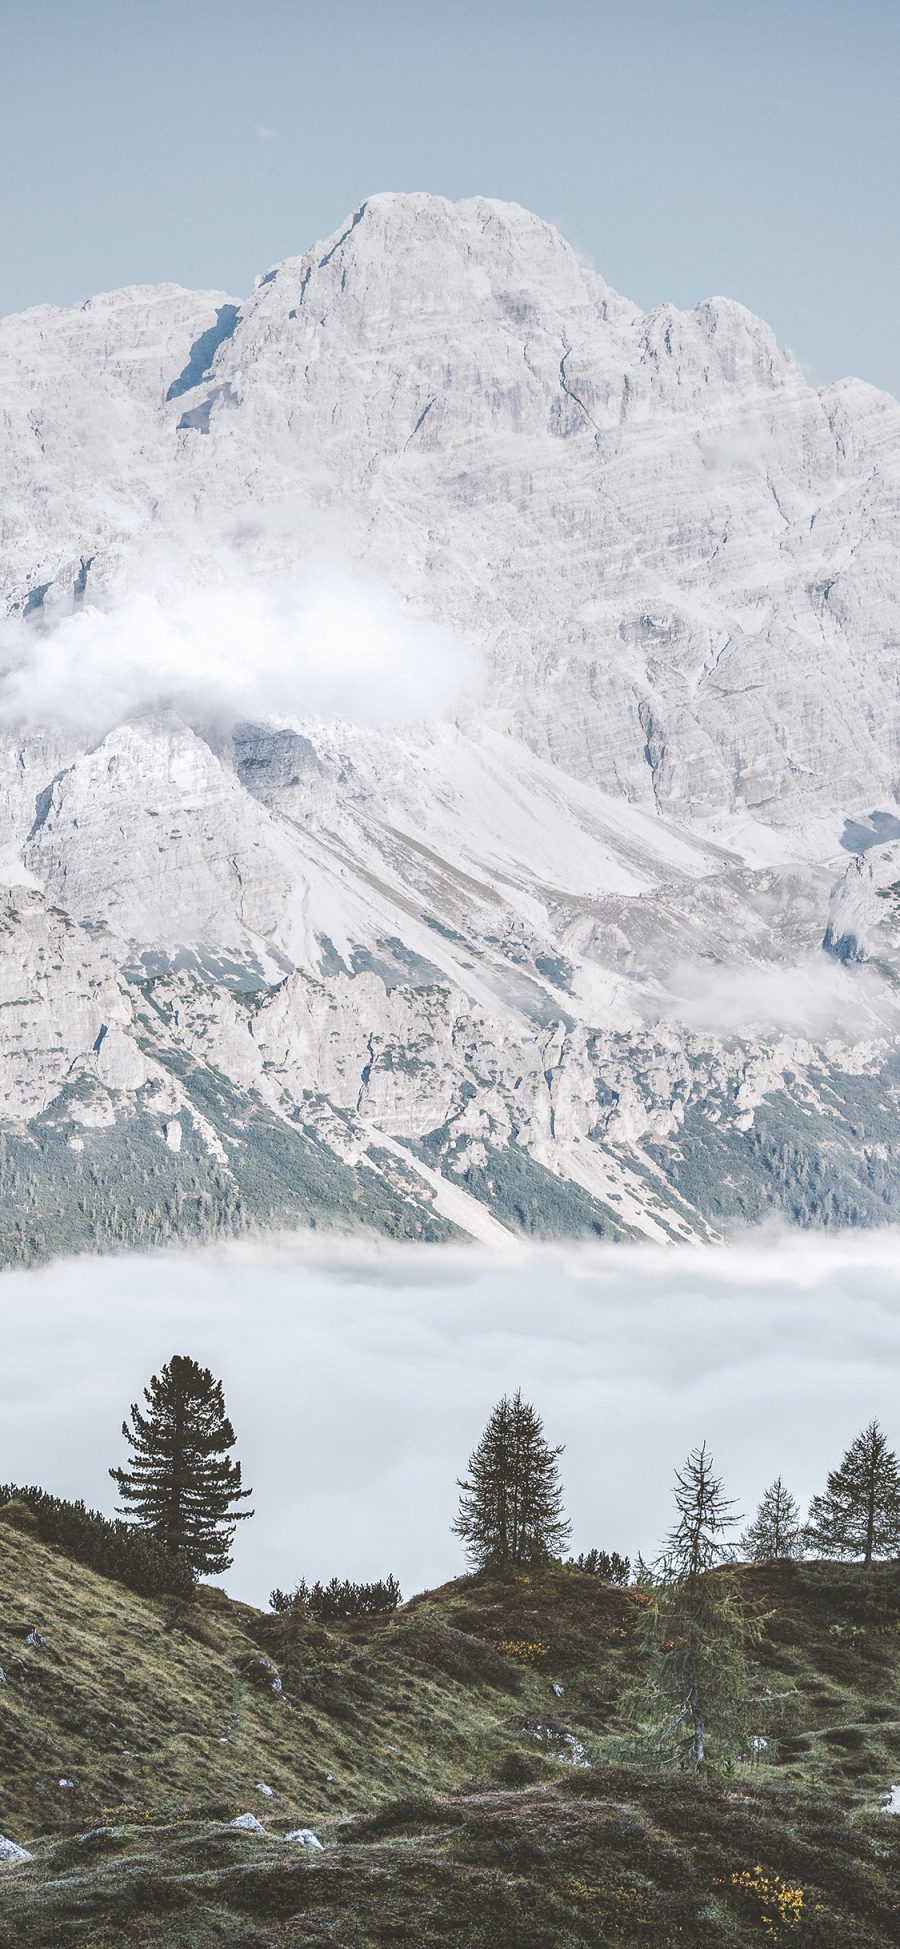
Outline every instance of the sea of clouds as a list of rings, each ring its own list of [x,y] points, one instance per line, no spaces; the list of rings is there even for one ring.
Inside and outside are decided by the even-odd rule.
[[[692,1445],[706,1438],[739,1510],[751,1513],[765,1485],[780,1472],[804,1505],[863,1424],[879,1415],[893,1445],[900,1447],[900,1236],[887,1232],[833,1235],[755,1234],[724,1247],[516,1248],[500,1259],[472,1250],[302,1239],[96,1260],[88,1258],[0,1275],[2,1478],[34,1482],[112,1512],[115,1498],[106,1468],[125,1459],[120,1421],[148,1377],[174,1352],[189,1352],[222,1376],[257,1514],[238,1530],[228,1589],[263,1605],[271,1588],[306,1577],[399,1575],[406,1594],[461,1573],[464,1560],[451,1530],[459,1476],[496,1398],[520,1385],[543,1414],[549,1439],[567,1444],[561,1466],[576,1551],[593,1545],[652,1556],[670,1522],[672,1474]]]

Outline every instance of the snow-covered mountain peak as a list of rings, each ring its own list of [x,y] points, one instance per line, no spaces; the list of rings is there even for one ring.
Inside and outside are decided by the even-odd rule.
[[[313,247],[302,261],[319,272],[333,268],[332,279],[349,283],[352,275],[376,282],[400,304],[399,318],[415,314],[416,295],[426,290],[430,309],[455,305],[462,287],[469,283],[469,299],[514,302],[517,291],[544,292],[556,305],[602,304],[607,300],[625,315],[634,315],[634,308],[615,295],[597,274],[581,266],[576,253],[553,225],[514,203],[478,197],[455,202],[433,194],[384,192],[366,198],[329,237]]]
[[[900,750],[893,646],[900,635],[894,530],[900,473],[900,408],[855,383],[817,395],[762,322],[723,298],[642,316],[584,267],[553,227],[511,204],[388,194],[366,198],[329,239],[267,273],[247,302],[164,287],[108,295],[81,308],[5,321],[0,381],[6,440],[7,541],[2,566],[8,608],[50,622],[61,606],[148,586],[304,572],[325,553],[463,637],[488,667],[485,704],[493,719],[563,769],[680,819],[787,821],[866,809],[858,794],[891,795]],[[847,714],[848,692],[866,705]]]
[[[71,1223],[102,1224],[120,1179],[143,1210],[208,1214],[297,1212],[259,1188],[342,1158],[373,1222],[401,1226],[409,1209],[463,1224],[474,1196],[521,1224],[533,1198],[571,1224],[671,1235],[768,1208],[861,1221],[900,1207],[892,1145],[900,762],[900,406],[857,380],[815,391],[763,322],[724,297],[643,314],[586,267],[553,226],[507,203],[384,193],[365,199],[329,237],[267,271],[248,297],[145,286],[0,322],[1,590],[8,616],[0,657],[0,875],[8,884],[0,1052],[9,1057],[6,1117],[29,1122],[14,1170],[27,1210],[86,1171]],[[830,1157],[828,1188],[796,1165],[813,1144]],[[840,877],[847,849],[867,857]]]

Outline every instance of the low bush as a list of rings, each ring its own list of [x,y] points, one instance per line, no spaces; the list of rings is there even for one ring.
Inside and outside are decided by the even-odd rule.
[[[621,1556],[617,1551],[609,1552],[593,1548],[587,1552],[580,1554],[577,1558],[569,1559],[567,1567],[579,1570],[587,1574],[595,1575],[612,1584],[623,1586],[628,1584],[631,1571],[630,1558]]]
[[[122,1583],[140,1595],[170,1595],[189,1599],[193,1590],[193,1577],[186,1561],[167,1552],[153,1537],[120,1519],[111,1520],[87,1508],[82,1501],[71,1502],[51,1495],[37,1487],[0,1484],[0,1515],[4,1514],[3,1505],[14,1505],[30,1513],[29,1527],[45,1542],[57,1546],[78,1561],[99,1574]],[[12,1509],[7,1520],[17,1520]]]
[[[398,1580],[392,1574],[384,1579],[367,1583],[333,1578],[325,1585],[318,1581],[309,1587],[303,1578],[293,1592],[287,1593],[277,1588],[271,1592],[270,1606],[278,1615],[302,1615],[323,1622],[386,1614],[396,1611],[401,1601],[401,1592]]]

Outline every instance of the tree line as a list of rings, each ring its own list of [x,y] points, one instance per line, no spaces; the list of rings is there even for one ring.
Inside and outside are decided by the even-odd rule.
[[[797,1502],[780,1476],[766,1489],[755,1515],[734,1546],[729,1535],[740,1522],[704,1443],[691,1451],[674,1484],[675,1519],[652,1565],[638,1558],[631,1593],[639,1610],[638,1673],[621,1703],[621,1714],[630,1727],[629,1755],[704,1771],[710,1763],[728,1768],[768,1743],[757,1730],[777,1703],[755,1674],[753,1656],[763,1625],[734,1574],[736,1562],[790,1562],[809,1554],[832,1559],[860,1559],[866,1569],[878,1558],[900,1556],[900,1466],[876,1420],[855,1438],[802,1522]],[[557,1559],[570,1534],[559,1475],[561,1447],[548,1444],[536,1410],[517,1393],[496,1404],[460,1484],[460,1507],[455,1526],[475,1570],[539,1566]],[[628,1558],[594,1550],[573,1564],[625,1584],[632,1574]]]
[[[130,1452],[127,1464],[108,1470],[121,1496],[117,1524],[105,1524],[118,1548],[137,1530],[148,1548],[146,1582],[152,1582],[154,1566],[176,1563],[194,1579],[229,1569],[236,1525],[250,1518],[251,1491],[245,1488],[221,1381],[188,1355],[174,1355],[143,1389],[143,1405],[133,1403],[121,1431]],[[855,1439],[802,1520],[796,1500],[780,1476],[767,1488],[752,1521],[722,1555],[707,1542],[738,1524],[712,1473],[705,1445],[694,1451],[675,1480],[676,1506],[689,1493],[696,1501],[695,1553],[687,1561],[687,1574],[696,1575],[726,1559],[790,1561],[808,1555],[864,1562],[900,1554],[900,1465],[877,1421],[872,1421]],[[475,1571],[559,1562],[571,1532],[558,1469],[565,1448],[548,1443],[539,1413],[518,1391],[495,1405],[458,1486],[460,1507],[453,1526]],[[340,1614],[340,1603],[358,1602],[357,1615],[400,1602],[395,1578],[367,1585],[299,1583],[292,1593],[272,1592],[273,1608],[323,1617]],[[621,1584],[667,1574],[670,1556],[677,1567],[680,1552],[670,1537],[653,1566],[596,1548],[568,1560],[570,1566]],[[42,1497],[44,1528],[52,1528],[62,1508],[85,1510],[34,1490],[25,1493],[36,1510]],[[12,1484],[0,1491],[8,1501]]]
[[[558,1461],[565,1449],[548,1444],[540,1417],[519,1392],[498,1402],[471,1457],[466,1478],[460,1481],[460,1510],[454,1525],[474,1569],[546,1563],[558,1556],[571,1531],[564,1511]],[[900,1555],[900,1463],[875,1419],[852,1442],[838,1468],[828,1474],[825,1491],[813,1497],[806,1520],[801,1519],[798,1504],[780,1476],[765,1490],[755,1516],[726,1556],[755,1562],[797,1560],[805,1555],[844,1560],[861,1559],[866,1568],[876,1559]],[[687,1466],[701,1516],[705,1497],[723,1516],[723,1527],[730,1529],[741,1519],[723,1513],[729,1506],[714,1494],[704,1446],[690,1456]],[[617,1582],[628,1581],[629,1559],[596,1549],[574,1560],[574,1567],[595,1571]],[[685,1489],[682,1474],[676,1474],[676,1501]],[[665,1544],[655,1567],[662,1572],[666,1559]],[[691,1575],[709,1566],[690,1560]]]
[[[515,1575],[556,1564],[626,1586],[639,1615],[638,1670],[622,1706],[634,1755],[704,1769],[710,1762],[730,1765],[756,1738],[748,1730],[771,1707],[771,1695],[754,1680],[752,1655],[762,1627],[733,1571],[739,1561],[787,1563],[808,1555],[863,1563],[900,1555],[900,1465],[876,1420],[860,1432],[811,1504],[806,1520],[780,1475],[765,1491],[755,1515],[735,1543],[730,1539],[739,1522],[704,1441],[674,1475],[674,1521],[653,1563],[594,1548],[576,1558],[562,1556],[571,1533],[558,1466],[565,1448],[548,1442],[540,1415],[518,1390],[495,1405],[458,1486],[460,1507],[453,1525],[473,1571]],[[125,1465],[109,1469],[122,1498],[116,1521],[36,1490],[0,1484],[0,1502],[18,1504],[21,1519],[101,1572],[121,1579],[140,1592],[189,1598],[197,1578],[229,1569],[236,1525],[252,1516],[220,1380],[190,1357],[181,1354],[153,1375],[121,1427],[130,1455]],[[318,1620],[376,1615],[397,1609],[402,1597],[396,1577],[366,1583],[337,1579],[270,1594],[275,1613]]]

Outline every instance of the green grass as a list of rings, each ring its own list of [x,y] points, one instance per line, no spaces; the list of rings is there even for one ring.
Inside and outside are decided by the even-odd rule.
[[[333,1627],[260,1613],[203,1587],[192,1604],[142,1598],[0,1520],[0,1831],[34,1851],[33,1863],[0,1868],[0,1944],[67,1949],[217,1949],[220,1945],[459,1945],[459,1949],[535,1949],[765,1943],[759,1908],[730,1878],[757,1865],[805,1891],[801,1921],[778,1941],[868,1949],[900,1941],[900,1822],[879,1813],[879,1796],[900,1773],[900,1565],[763,1567],[741,1572],[747,1598],[765,1620],[758,1679],[772,1696],[760,1730],[769,1741],[762,1760],[709,1783],[623,1764],[622,1696],[636,1666],[641,1616],[631,1593],[558,1566],[533,1577],[464,1579],[416,1598],[392,1616]],[[281,1837],[294,1826],[312,1826],[326,1847],[311,1857]],[[237,1834],[227,1823],[247,1809],[265,1824],[263,1836]],[[266,1659],[278,1669],[284,1689],[276,1697],[264,1682]],[[24,1642],[36,1625],[47,1648]],[[587,1763],[571,1765],[573,1738]]]

